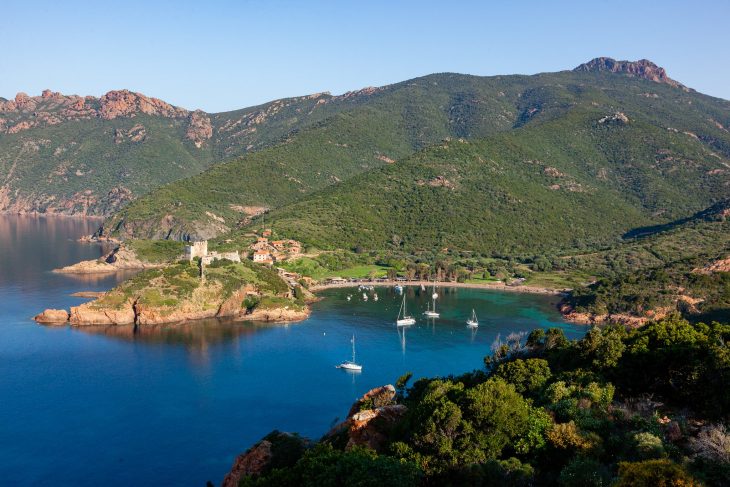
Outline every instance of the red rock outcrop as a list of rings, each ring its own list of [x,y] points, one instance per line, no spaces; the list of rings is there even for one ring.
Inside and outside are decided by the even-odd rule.
[[[64,310],[54,309],[46,309],[41,313],[35,316],[34,319],[36,322],[46,324],[65,324],[69,319],[69,315],[68,311]]]
[[[387,443],[392,428],[401,421],[407,411],[407,407],[401,404],[394,404],[395,389],[391,384],[370,390],[354,403],[349,412],[347,419],[333,428],[324,436],[323,441],[334,441],[344,435],[346,439],[345,448],[350,449],[357,446],[367,447],[380,452]]]
[[[176,107],[161,100],[126,90],[117,90],[108,92],[100,98],[65,95],[45,89],[40,96],[31,96],[19,92],[13,100],[0,100],[0,113],[6,115],[0,119],[0,132],[16,133],[40,126],[56,125],[65,121],[95,118],[110,120],[121,117],[133,117],[138,113],[180,119],[190,116],[190,112],[182,108]],[[206,134],[205,121],[208,116],[201,111],[197,118],[201,120],[200,126],[193,130],[202,141]]]
[[[139,112],[150,115],[156,115],[171,118],[183,117],[187,116],[187,111],[183,109],[175,107],[161,100],[126,90],[115,90],[107,93],[100,98],[100,102],[99,115],[101,119],[110,120],[122,116],[129,116]]]
[[[251,313],[239,317],[243,320],[248,321],[259,321],[280,323],[300,321],[306,319],[309,315],[309,308],[300,309],[286,308],[261,309],[256,307]]]
[[[391,430],[396,424],[402,420],[407,410],[407,406],[400,404],[394,404],[374,409],[362,411],[358,412],[349,419],[348,432],[349,439],[346,446],[347,450],[356,446],[369,448],[381,452],[388,442]]]
[[[54,269],[54,273],[73,274],[92,274],[114,272],[125,270],[134,270],[161,267],[165,264],[153,263],[140,260],[135,252],[131,251],[126,247],[121,245],[98,259],[83,261],[58,269]]]
[[[104,325],[135,324],[135,313],[132,300],[120,305],[118,309],[106,307],[102,308],[95,305],[95,300],[89,303],[85,303],[79,306],[71,307],[70,319],[69,320],[72,325],[80,326],[91,325]]]
[[[646,311],[644,316],[638,316],[620,313],[608,314],[600,314],[585,312],[578,312],[574,310],[570,304],[564,302],[559,305],[559,309],[565,320],[578,324],[591,325],[597,325],[607,323],[618,323],[631,328],[638,328],[650,321],[664,319],[672,310],[672,308],[662,308]]]
[[[667,76],[665,69],[646,59],[642,59],[638,61],[617,60],[607,57],[599,57],[580,65],[574,69],[574,71],[593,72],[607,72],[620,73],[643,78],[652,81],[669,85],[687,90],[685,86]]]
[[[391,384],[374,388],[367,392],[352,405],[348,413],[348,418],[351,417],[363,409],[364,404],[370,405],[370,407],[379,407],[391,404],[395,398],[396,390]]]
[[[227,473],[220,487],[238,487],[240,480],[245,477],[259,475],[265,472],[270,464],[273,457],[272,450],[272,443],[267,440],[262,440],[251,448],[236,458],[232,467],[228,474]]]
[[[213,132],[210,119],[206,113],[200,110],[196,110],[189,115],[189,125],[186,132],[186,138],[192,141],[197,148],[201,148],[204,142],[212,137]]]
[[[311,446],[310,440],[292,434],[274,431],[245,452],[237,456],[231,469],[222,482],[220,487],[237,487],[242,479],[247,476],[257,476],[267,472],[274,466],[283,467],[290,466],[298,460],[307,448]],[[283,452],[286,458],[277,455],[277,451]]]

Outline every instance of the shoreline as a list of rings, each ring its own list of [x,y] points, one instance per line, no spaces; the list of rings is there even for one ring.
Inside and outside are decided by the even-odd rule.
[[[23,212],[7,210],[0,210],[0,215],[7,215],[23,217],[44,218],[76,219],[79,220],[97,220],[102,221],[107,217],[95,215],[69,215],[61,213],[49,213],[32,211],[34,212]]]
[[[534,286],[520,285],[522,286],[511,286],[501,283],[497,284],[463,283],[445,281],[436,283],[436,287],[464,288],[478,289],[546,295],[563,296],[571,289],[556,289]],[[352,288],[362,285],[378,287],[391,287],[396,285],[407,286],[421,286],[428,287],[433,285],[433,281],[399,281],[387,280],[389,281],[371,282],[364,282],[356,283],[352,282],[319,284],[311,286],[309,290],[314,293],[322,290],[340,288]]]

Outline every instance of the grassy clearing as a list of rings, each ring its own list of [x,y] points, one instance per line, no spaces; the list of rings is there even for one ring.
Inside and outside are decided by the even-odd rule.
[[[147,262],[158,263],[170,262],[183,257],[185,244],[184,242],[169,240],[131,240],[125,242],[125,246],[136,253],[139,259]]]

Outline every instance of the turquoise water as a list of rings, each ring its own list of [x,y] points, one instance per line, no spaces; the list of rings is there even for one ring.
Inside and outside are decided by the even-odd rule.
[[[418,317],[418,324],[399,331],[394,323],[401,299],[392,289],[378,288],[379,300],[362,301],[360,293],[345,289],[324,291],[309,320],[287,326],[209,321],[146,328],[122,327],[80,328],[39,326],[30,321],[30,316],[46,307],[67,307],[85,300],[68,296],[75,291],[109,289],[121,276],[81,278],[51,274],[50,269],[103,254],[101,247],[76,243],[73,239],[94,229],[95,222],[0,216],[0,367],[0,485],[204,485],[208,479],[218,484],[237,455],[275,427],[317,438],[346,413],[353,400],[372,387],[391,382],[408,370],[417,377],[456,374],[479,368],[496,336],[538,327],[561,326],[572,337],[582,335],[585,329],[563,322],[555,309],[555,297],[465,289],[440,289],[438,303],[441,319],[428,321],[420,318],[430,292],[407,287],[408,309]],[[354,375],[333,366],[350,357],[350,337],[356,334],[358,360],[365,369]],[[474,307],[482,325],[473,333],[464,323]]]

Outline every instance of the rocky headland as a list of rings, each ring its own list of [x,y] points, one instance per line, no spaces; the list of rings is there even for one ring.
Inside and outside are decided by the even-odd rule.
[[[59,269],[54,269],[54,273],[75,274],[87,274],[106,273],[127,270],[137,270],[162,267],[165,263],[153,263],[140,258],[135,251],[123,245],[121,245],[98,259],[82,261]]]
[[[308,301],[314,297],[305,290],[297,287],[292,287],[273,270],[247,262],[239,263],[219,261],[207,267],[203,276],[196,262],[181,262],[156,266],[145,270],[111,290],[102,294],[92,301],[71,307],[70,311],[49,309],[34,317],[38,323],[68,323],[75,326],[98,325],[152,325],[210,318],[233,318],[247,321],[292,322],[306,319],[309,315]]]

